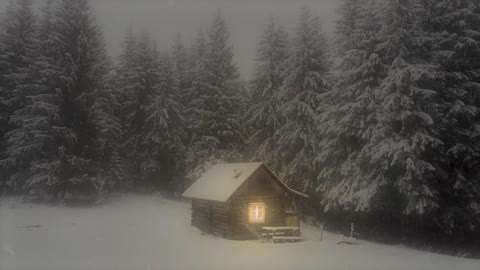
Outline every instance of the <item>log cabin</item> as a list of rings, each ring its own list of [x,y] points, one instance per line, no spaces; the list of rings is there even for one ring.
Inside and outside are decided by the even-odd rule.
[[[204,232],[229,239],[238,240],[244,240],[260,238],[262,234],[263,228],[270,226],[276,227],[281,226],[294,226],[299,227],[299,220],[297,214],[296,199],[303,197],[307,199],[307,195],[289,188],[263,163],[234,163],[232,164],[218,164],[213,166],[208,170],[183,193],[183,197],[190,198],[192,203],[191,224]]]

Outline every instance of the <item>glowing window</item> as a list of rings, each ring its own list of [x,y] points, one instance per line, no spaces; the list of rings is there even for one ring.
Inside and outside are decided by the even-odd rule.
[[[248,207],[249,209],[249,222],[252,223],[264,223],[265,221],[265,204],[263,203],[250,203]]]

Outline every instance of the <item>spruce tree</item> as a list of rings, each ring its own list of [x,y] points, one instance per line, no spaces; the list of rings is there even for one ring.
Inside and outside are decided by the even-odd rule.
[[[145,122],[147,116],[147,109],[152,103],[155,97],[155,87],[159,82],[159,76],[158,72],[159,62],[159,56],[154,44],[150,39],[147,34],[144,34],[137,42],[131,41],[131,47],[124,48],[132,51],[125,51],[122,61],[124,61],[125,67],[120,74],[121,78],[125,83],[122,87],[122,115],[124,115],[122,120],[123,134],[122,138],[123,154],[129,166],[129,173],[133,178],[137,179],[134,184],[138,187],[143,187],[148,183],[145,173],[148,165],[144,156],[146,152],[144,141],[148,131]],[[127,41],[131,39],[127,34]]]
[[[41,196],[59,192],[58,179],[62,170],[62,163],[60,157],[63,152],[62,140],[74,140],[74,136],[71,131],[62,124],[62,119],[60,113],[61,100],[57,86],[59,81],[60,67],[58,67],[55,57],[57,52],[54,46],[54,41],[52,33],[54,25],[54,13],[55,5],[53,0],[48,0],[42,8],[42,17],[39,24],[39,31],[38,36],[39,42],[35,52],[36,56],[30,67],[31,74],[35,74],[32,79],[36,84],[30,97],[31,103],[23,109],[19,111],[19,115],[27,120],[36,120],[37,124],[36,129],[32,129],[29,133],[35,132],[41,135],[36,137],[37,144],[43,145],[41,149],[31,157],[30,166],[26,168],[26,172],[32,172],[32,177],[26,179],[24,189],[32,191]],[[21,140],[18,145],[12,144],[11,148],[22,147]],[[23,131],[20,125],[18,131]],[[22,121],[25,123],[31,122],[29,121]]]
[[[117,93],[118,99],[122,107],[126,107],[131,97],[135,83],[135,76],[136,58],[137,40],[134,34],[132,25],[130,25],[125,35],[122,45],[122,53],[119,57],[118,64],[116,68],[115,84],[117,89]],[[118,111],[122,125],[126,124],[127,114],[127,110],[123,109]]]
[[[10,187],[15,191],[20,191],[24,185],[25,177],[31,176],[28,166],[31,159],[41,151],[42,144],[37,138],[42,138],[42,132],[38,130],[45,123],[40,123],[43,119],[38,119],[35,114],[27,111],[33,109],[28,106],[32,103],[31,97],[37,94],[35,90],[37,89],[36,73],[33,67],[36,54],[36,45],[38,41],[37,27],[32,9],[32,2],[28,0],[18,0],[9,7],[2,37],[3,43],[1,55],[2,75],[3,82],[2,89],[2,104],[9,115],[9,123],[4,122],[4,127],[11,129],[4,135],[7,142],[6,154],[2,162],[2,167],[12,173],[8,182]]]
[[[445,151],[444,155],[442,185],[440,185],[441,209],[440,227],[450,234],[458,232],[464,233],[479,232],[480,224],[480,182],[478,181],[480,173],[480,50],[480,10],[478,1],[469,1],[436,1],[429,6],[430,18],[426,26],[434,35],[435,62],[440,65],[443,88],[440,95],[444,105],[442,113],[446,118],[441,135]]]
[[[154,100],[152,104],[148,106],[147,111],[148,116],[145,121],[147,132],[144,143],[146,151],[145,156],[145,173],[154,186],[174,190],[180,185],[181,171],[183,167],[182,160],[184,160],[186,132],[186,126],[183,117],[184,108],[182,104],[179,74],[175,64],[174,58],[167,55],[163,55],[160,60],[159,75],[160,80],[159,84],[155,86]]]
[[[187,126],[190,128],[194,120],[193,113],[196,107],[200,106],[199,102],[201,102],[199,98],[201,93],[204,86],[203,82],[205,78],[206,71],[204,67],[205,67],[206,63],[207,43],[206,37],[204,32],[201,28],[198,32],[193,44],[190,55],[192,56],[192,67],[186,71],[186,77],[189,82],[189,86],[184,93],[183,99],[185,100],[184,104],[186,104],[186,116]],[[191,128],[190,131],[192,139],[195,135],[195,131]]]
[[[379,108],[375,114],[378,122],[368,142],[360,153],[361,165],[367,168],[364,175],[370,179],[370,187],[364,193],[363,204],[356,207],[363,210],[372,211],[370,203],[372,199],[388,190],[391,194],[383,198],[390,200],[397,198],[395,204],[401,206],[397,215],[412,216],[430,213],[439,207],[438,200],[438,187],[435,183],[440,171],[438,167],[442,144],[439,135],[439,128],[443,121],[440,114],[441,105],[437,98],[439,90],[434,83],[438,78],[437,66],[429,63],[429,48],[431,39],[428,32],[423,31],[423,8],[416,0],[404,0],[400,1],[387,1],[381,10],[384,23],[382,31],[382,40],[379,49],[389,72],[375,92]],[[375,204],[376,210],[392,212],[379,204]]]
[[[8,123],[12,111],[7,101],[10,99],[11,94],[6,85],[6,79],[4,76],[9,73],[9,68],[8,53],[9,49],[7,35],[8,34],[7,29],[9,28],[10,22],[13,18],[14,8],[13,1],[10,0],[4,11],[0,14],[0,160],[5,159],[7,156],[6,150],[7,144],[5,135],[8,131],[10,127]],[[4,165],[0,165],[0,196],[7,192],[7,186],[8,174],[7,167]]]
[[[283,122],[280,112],[281,100],[278,93],[285,78],[285,62],[288,56],[288,37],[283,27],[278,25],[271,19],[264,33],[257,52],[257,63],[256,70],[251,83],[252,94],[251,95],[252,105],[248,111],[245,118],[246,128],[252,132],[248,142],[255,150],[253,154],[253,159],[265,162],[275,170],[279,169],[277,148],[276,133]]]
[[[172,47],[172,56],[174,63],[177,74],[178,72],[179,87],[183,97],[186,95],[185,93],[190,86],[190,78],[187,74],[193,61],[190,59],[188,50],[184,45],[181,35],[177,34]],[[185,106],[188,103],[184,103]]]
[[[330,90],[330,83],[327,78],[329,71],[329,66],[326,55],[326,40],[320,28],[319,18],[311,14],[307,8],[303,8],[300,16],[293,43],[293,51],[287,62],[286,77],[279,95],[283,101],[280,110],[285,120],[276,133],[278,145],[277,152],[282,164],[281,177],[291,185],[304,191],[314,189],[314,184],[310,182],[316,178],[319,169],[315,161],[320,151],[319,147],[320,139],[317,127],[317,116],[324,110],[321,106],[322,96]]]
[[[92,47],[97,41],[97,29],[92,20],[87,1],[62,0],[56,3],[53,14],[55,22],[52,26],[51,35],[51,45],[57,48],[52,58],[56,73],[51,78],[60,100],[60,124],[65,133],[58,148],[59,171],[57,175],[50,180],[50,184],[55,186],[58,196],[62,199],[67,191],[77,184],[84,183],[88,181],[90,159],[94,157],[94,152],[91,147],[95,140],[90,136],[94,133],[93,124],[89,115],[89,109],[93,104],[91,84],[88,71],[93,65],[95,60],[92,51]]]
[[[420,233],[423,238],[434,237],[437,242],[439,233],[450,243],[468,241],[466,235],[474,236],[478,223],[478,188],[477,153],[478,98],[475,80],[477,72],[478,42],[475,32],[478,25],[474,2],[430,1],[405,0],[401,1],[385,1],[376,8],[362,1],[347,0],[342,7],[335,40],[337,60],[334,66],[335,87],[326,97],[328,101],[328,111],[320,116],[320,129],[322,133],[322,151],[318,158],[321,167],[318,190],[321,195],[324,210],[350,210],[352,215],[341,215],[350,218],[369,217],[368,221],[379,222],[384,230],[389,230],[384,218],[392,221],[404,237],[418,242]]]
[[[194,108],[191,124],[196,136],[191,144],[187,157],[187,174],[190,179],[195,179],[201,175],[206,168],[216,163],[237,161],[241,158],[240,147],[243,141],[239,120],[242,100],[241,94],[235,86],[238,78],[237,70],[232,60],[233,56],[232,49],[229,43],[229,32],[222,15],[218,11],[208,31],[207,47],[205,58],[198,64],[203,66],[203,70],[198,70],[193,86],[200,92],[195,93]]]
[[[326,209],[337,206],[343,209],[354,208],[361,208],[368,203],[368,198],[363,195],[365,191],[378,188],[363,173],[370,168],[363,168],[359,155],[375,130],[377,122],[376,115],[378,108],[374,93],[385,76],[386,67],[383,63],[377,50],[380,40],[379,34],[381,27],[380,20],[374,1],[344,0],[338,12],[340,17],[338,21],[335,36],[335,60],[332,73],[335,84],[332,90],[326,97],[328,109],[321,115],[319,125],[322,136],[321,146],[322,150],[317,159],[320,164],[319,183],[317,190],[322,193],[322,202]]]
[[[14,52],[16,49],[15,29],[16,11],[16,6],[14,1],[10,1],[2,15],[0,27],[0,103],[0,158],[4,156],[5,153],[6,141],[5,135],[8,131],[10,127],[8,123],[13,110],[11,103],[9,101],[13,95],[12,90],[14,87],[9,77],[14,64]]]
[[[120,143],[121,148],[118,154],[124,158],[124,166],[126,175],[135,177],[138,177],[139,173],[138,166],[134,173],[135,166],[132,166],[132,159],[133,155],[131,145],[127,145],[130,139],[134,134],[132,130],[134,129],[134,117],[137,107],[135,92],[139,85],[139,68],[137,58],[138,41],[133,31],[133,27],[130,25],[127,31],[122,45],[123,51],[119,58],[118,64],[116,69],[115,82],[114,84],[116,88],[115,95],[117,98],[119,105],[116,114],[119,119],[121,128]],[[132,184],[132,180],[127,180],[123,183],[128,186]],[[128,177],[127,179],[133,178],[132,177]]]
[[[125,178],[124,163],[120,155],[121,124],[116,115],[119,105],[116,94],[113,87],[113,81],[114,75],[111,71],[113,66],[110,61],[103,46],[99,46],[97,53],[97,58],[98,62],[92,71],[98,76],[92,78],[94,86],[93,95],[95,99],[94,103],[91,109],[95,131],[96,142],[95,144],[97,155],[94,161],[96,168],[96,175],[94,183],[97,195],[97,202],[102,201],[107,193],[122,184]]]
[[[87,0],[63,0],[55,3],[53,10],[48,12],[43,21],[40,34],[44,38],[40,64],[42,89],[51,102],[54,115],[50,115],[50,129],[49,134],[55,136],[48,148],[48,156],[40,160],[39,164],[31,167],[35,170],[46,171],[46,175],[39,184],[45,184],[62,200],[67,191],[88,190],[92,193],[99,192],[98,185],[103,180],[98,174],[98,163],[104,157],[100,154],[104,149],[101,145],[105,130],[111,127],[106,125],[103,130],[99,130],[100,120],[107,109],[100,110],[106,91],[105,86],[108,76],[108,62],[98,26],[95,23]]]

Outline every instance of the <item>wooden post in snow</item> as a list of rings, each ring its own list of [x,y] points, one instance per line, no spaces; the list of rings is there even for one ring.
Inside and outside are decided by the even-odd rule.
[[[320,229],[320,241],[323,241],[323,224],[321,224]]]

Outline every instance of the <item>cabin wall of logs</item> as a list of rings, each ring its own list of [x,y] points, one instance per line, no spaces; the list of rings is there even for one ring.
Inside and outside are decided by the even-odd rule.
[[[278,179],[264,167],[260,167],[244,182],[234,191],[226,201],[210,200],[206,199],[192,198],[192,209],[191,224],[199,229],[203,232],[224,238],[235,240],[245,240],[261,238],[264,231],[263,227],[292,226],[288,220],[296,216],[296,211],[292,213],[291,208],[291,203],[295,199],[278,183]],[[260,223],[251,223],[249,219],[249,203],[260,203],[264,205],[263,211],[264,215],[264,220]],[[235,179],[227,179],[224,181],[235,181]]]
[[[285,222],[284,202],[283,197],[279,196],[265,195],[254,195],[250,196],[246,195],[233,198],[224,203],[212,201],[195,199],[192,202],[192,225],[198,228],[203,232],[230,239],[240,240],[255,239],[259,237],[263,226],[283,226]],[[265,223],[260,223],[250,224],[248,218],[248,203],[261,202],[265,204]]]
[[[198,228],[203,232],[223,237],[228,238],[229,218],[229,207],[228,203],[219,202],[204,200],[196,199],[192,199],[192,225]]]

